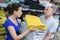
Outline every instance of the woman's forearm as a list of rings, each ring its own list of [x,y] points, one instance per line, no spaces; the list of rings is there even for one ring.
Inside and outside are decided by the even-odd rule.
[[[50,40],[52,36],[52,33],[50,31],[47,36],[45,36],[43,40]]]
[[[21,39],[31,31],[29,30],[26,31],[16,37],[19,39]]]

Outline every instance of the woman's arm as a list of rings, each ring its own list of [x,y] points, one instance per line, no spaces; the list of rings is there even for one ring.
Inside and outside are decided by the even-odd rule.
[[[53,34],[52,32],[49,32],[46,37],[45,36],[43,40],[50,40]]]
[[[14,27],[10,26],[9,25],[8,29],[11,35],[14,40],[20,40],[22,38],[32,30],[35,30],[33,29],[28,30],[23,33],[19,35],[17,35],[15,30]]]

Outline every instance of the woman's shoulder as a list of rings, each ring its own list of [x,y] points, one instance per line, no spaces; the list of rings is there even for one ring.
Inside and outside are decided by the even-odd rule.
[[[10,21],[8,17],[5,22],[5,23],[9,23]]]
[[[4,27],[7,27],[12,25],[11,20],[10,22],[9,18],[7,18],[4,24]]]

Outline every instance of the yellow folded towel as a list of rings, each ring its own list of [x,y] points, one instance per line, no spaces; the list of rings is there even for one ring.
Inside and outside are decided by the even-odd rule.
[[[8,18],[1,16],[0,17],[0,24],[4,24],[6,19]]]
[[[0,11],[0,16],[6,17],[6,13],[2,8]]]
[[[0,36],[0,40],[5,40],[5,36]]]
[[[46,30],[46,24],[44,24],[41,22],[39,17],[31,15],[26,15],[25,18],[28,28],[38,28],[40,30],[45,32]]]

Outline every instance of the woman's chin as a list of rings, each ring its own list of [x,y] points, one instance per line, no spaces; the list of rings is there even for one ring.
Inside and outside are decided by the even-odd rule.
[[[20,17],[22,16],[17,16]]]

